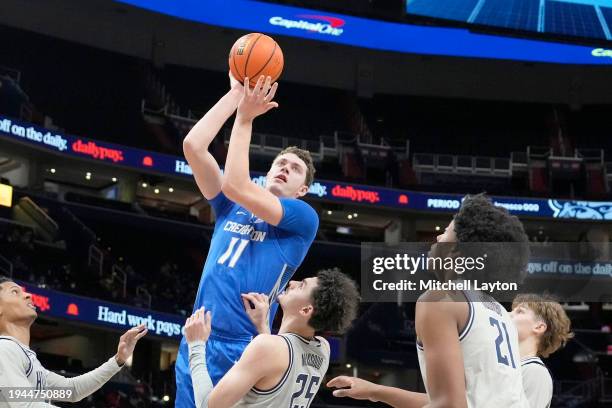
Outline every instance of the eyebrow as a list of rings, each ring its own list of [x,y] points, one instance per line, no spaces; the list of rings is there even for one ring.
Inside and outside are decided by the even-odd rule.
[[[300,161],[293,161],[284,157],[278,159],[278,162],[284,161],[287,162],[292,165],[297,165],[300,169],[304,170],[305,164],[304,164]]]

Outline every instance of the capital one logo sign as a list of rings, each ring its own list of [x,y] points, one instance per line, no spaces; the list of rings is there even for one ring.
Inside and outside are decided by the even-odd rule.
[[[335,17],[320,15],[297,15],[296,18],[287,18],[276,16],[270,18],[269,23],[275,26],[280,26],[289,29],[299,29],[324,35],[341,36],[344,31],[345,20]]]

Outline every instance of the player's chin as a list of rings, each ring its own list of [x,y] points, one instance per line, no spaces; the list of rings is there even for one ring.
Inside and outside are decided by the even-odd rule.
[[[268,188],[267,188],[270,192],[278,197],[283,197],[283,191],[282,187],[278,181],[277,180],[273,180],[272,182],[268,184]]]

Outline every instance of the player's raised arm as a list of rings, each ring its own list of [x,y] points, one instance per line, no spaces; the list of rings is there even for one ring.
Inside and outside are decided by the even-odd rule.
[[[247,209],[266,222],[275,226],[279,224],[283,215],[283,210],[279,198],[269,191],[256,185],[251,181],[249,169],[249,150],[252,132],[252,125],[255,118],[279,106],[273,101],[277,88],[277,83],[271,84],[270,76],[264,79],[262,75],[252,90],[245,86],[242,98],[239,103],[237,113],[232,132],[225,168],[225,176],[223,181],[222,190],[227,197]],[[249,83],[247,78],[244,83]]]
[[[417,332],[423,345],[427,371],[426,379],[429,402],[425,407],[430,408],[438,407],[453,408],[467,408],[467,403],[463,357],[457,329],[460,325],[458,316],[461,312],[460,308],[467,307],[466,303],[447,301],[418,301],[416,307],[416,318],[415,323]]]
[[[208,149],[211,142],[218,133],[223,125],[235,111],[242,96],[242,85],[230,75],[231,89],[198,121],[185,138],[183,142],[183,150],[185,157],[192,169],[197,184],[204,197],[209,200],[217,196],[221,190],[222,181],[222,177],[219,166],[213,156],[209,153]]]
[[[133,353],[136,345],[139,340],[147,334],[147,330],[144,324],[143,324],[127,330],[120,338],[117,350],[117,354],[97,368],[79,376],[68,378],[50,371],[46,371],[47,379],[47,385],[50,389],[57,388],[70,388],[72,392],[68,401],[73,402],[79,401],[92,394],[99,389],[115,375],[119,372],[126,361]]]

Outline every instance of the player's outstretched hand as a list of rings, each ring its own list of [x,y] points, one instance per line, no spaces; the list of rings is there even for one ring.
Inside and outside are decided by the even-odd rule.
[[[337,389],[332,392],[335,397],[348,397],[360,400],[369,400],[375,402],[374,395],[374,391],[376,387],[376,384],[367,381],[356,377],[338,376],[328,382],[327,387]]]
[[[117,352],[115,358],[118,364],[122,366],[133,353],[138,340],[146,335],[148,331],[145,324],[141,324],[130,329],[121,336],[119,342]]]
[[[271,76],[265,77],[262,74],[259,78],[254,88],[251,90],[249,86],[249,78],[245,78],[243,83],[248,85],[243,87],[244,89],[243,97],[239,103],[237,113],[237,119],[240,118],[241,120],[250,121],[274,108],[278,108],[278,103],[273,101],[275,95],[278,87],[278,83],[271,84]]]
[[[263,294],[251,292],[251,293],[241,295],[246,312],[249,318],[260,334],[270,334],[269,321],[269,297]]]
[[[211,321],[212,319],[210,311],[206,311],[204,307],[202,307],[186,320],[185,329],[185,336],[188,343],[196,341],[207,341],[211,332]]]

